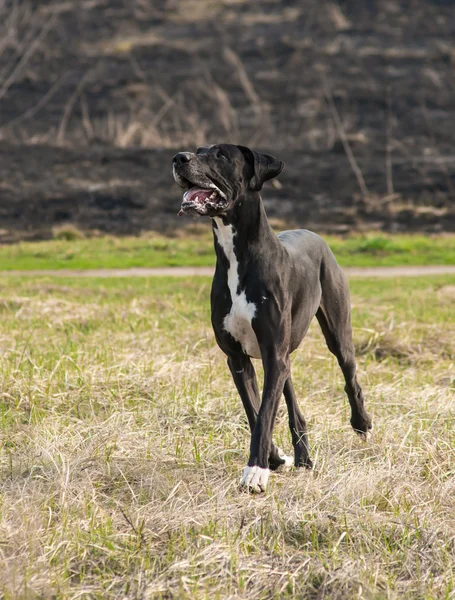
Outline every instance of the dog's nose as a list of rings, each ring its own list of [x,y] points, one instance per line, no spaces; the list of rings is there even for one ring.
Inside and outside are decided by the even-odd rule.
[[[187,152],[178,152],[173,158],[173,164],[176,166],[180,166],[185,163],[189,162],[191,158],[191,153]]]

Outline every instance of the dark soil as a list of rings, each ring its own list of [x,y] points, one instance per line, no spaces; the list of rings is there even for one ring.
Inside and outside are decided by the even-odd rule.
[[[361,229],[455,231],[455,7],[452,0],[338,0],[264,0],[260,3],[237,0],[84,0],[20,2],[0,3],[0,225],[4,241],[18,236],[47,237],[54,225],[71,222],[81,228],[124,234],[178,226],[187,220],[176,217],[182,195],[171,179],[171,157],[176,151],[221,141],[247,144],[274,154],[287,163],[278,186],[268,185],[263,194],[269,215],[323,231],[348,231]],[[349,144],[361,174],[356,174],[346,153]]]

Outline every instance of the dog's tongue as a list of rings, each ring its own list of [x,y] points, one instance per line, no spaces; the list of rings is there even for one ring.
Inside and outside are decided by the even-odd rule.
[[[212,194],[213,190],[205,188],[201,188],[196,186],[193,186],[186,191],[183,196],[183,202],[195,202],[199,201],[204,202],[208,200]]]
[[[188,204],[200,205],[206,203],[209,199],[213,193],[212,189],[203,188],[195,186],[193,186],[184,193],[182,207],[177,215],[182,217],[185,213],[183,205],[190,205]]]

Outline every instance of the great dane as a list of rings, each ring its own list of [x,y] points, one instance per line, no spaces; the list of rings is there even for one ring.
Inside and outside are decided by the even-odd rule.
[[[259,192],[266,181],[279,176],[285,164],[271,155],[259,153],[244,146],[220,144],[199,148],[196,153],[180,152],[173,157],[173,173],[177,184],[185,190],[179,214],[211,217],[217,261],[211,294],[212,325],[218,345],[227,356],[228,365],[245,409],[251,432],[250,456],[241,479],[241,486],[255,492],[265,492],[270,471],[282,466],[313,467],[309,455],[306,421],[297,404],[291,378],[290,355],[301,343],[315,314],[329,349],[337,358],[346,382],[345,389],[351,408],[351,425],[358,434],[367,437],[373,422],[364,407],[364,397],[356,376],[356,366],[350,315],[350,298],[347,280],[330,249],[318,235],[306,230],[285,231],[276,235],[270,227]],[[288,411],[294,458],[286,456],[272,441],[273,426],[283,391]],[[251,358],[263,360],[264,383],[261,403],[256,377]]]

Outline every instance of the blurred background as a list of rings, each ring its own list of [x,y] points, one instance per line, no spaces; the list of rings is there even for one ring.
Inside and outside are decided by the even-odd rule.
[[[51,237],[53,228],[69,223],[81,230],[134,235],[147,231],[172,229],[188,222],[175,217],[182,197],[171,176],[171,157],[176,152],[215,142],[242,143],[274,154],[287,164],[278,184],[268,186],[263,197],[270,217],[331,233],[362,231],[438,232],[455,230],[455,13],[453,0],[264,0],[259,3],[242,0],[93,0],[42,1],[16,0],[0,2],[0,241]]]

